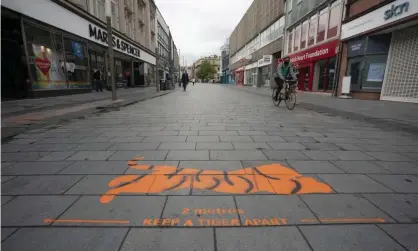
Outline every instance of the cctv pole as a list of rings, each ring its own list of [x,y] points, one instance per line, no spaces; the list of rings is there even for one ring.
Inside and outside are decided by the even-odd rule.
[[[112,95],[112,99],[114,102],[117,98],[116,93],[116,83],[115,79],[114,62],[113,40],[111,21],[112,12],[111,14],[111,2],[110,0],[106,0],[106,6],[105,4],[106,10],[107,30],[108,51],[109,56],[109,60],[111,79]]]

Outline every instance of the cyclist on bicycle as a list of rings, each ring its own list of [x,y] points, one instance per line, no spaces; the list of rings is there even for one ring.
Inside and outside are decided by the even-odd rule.
[[[275,75],[274,79],[278,87],[278,89],[276,93],[275,100],[277,100],[279,94],[283,88],[285,79],[286,80],[291,80],[296,81],[297,77],[296,79],[295,71],[291,63],[290,64],[290,59],[287,55],[282,62],[278,65]]]

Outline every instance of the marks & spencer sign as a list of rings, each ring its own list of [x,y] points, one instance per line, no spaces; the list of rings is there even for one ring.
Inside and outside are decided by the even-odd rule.
[[[140,57],[140,49],[121,39],[115,36],[112,36],[112,44],[114,48],[125,53],[136,57]],[[107,32],[96,26],[91,24],[89,24],[89,34],[90,38],[92,38],[103,43],[109,44],[109,39],[107,33]]]

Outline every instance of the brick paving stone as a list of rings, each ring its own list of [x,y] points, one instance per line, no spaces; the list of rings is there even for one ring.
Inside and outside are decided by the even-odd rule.
[[[80,180],[84,176],[74,175],[45,175],[41,176],[19,176],[7,182],[2,184],[2,194],[7,195],[30,195],[55,194],[62,194]]]
[[[95,151],[106,150],[110,148],[114,143],[83,143],[73,148],[72,149],[72,150],[77,151]]]
[[[1,151],[2,153],[9,152],[19,152],[26,149],[31,148],[34,146],[30,144],[3,144],[5,145],[1,145]]]
[[[7,167],[4,167],[1,169],[2,175],[25,175],[46,174],[53,174],[57,173],[68,166],[74,163],[73,161],[61,161],[59,162],[19,162]]]
[[[148,151],[117,151],[107,160],[123,160],[128,161],[133,159],[136,157],[143,157],[145,161],[146,160],[165,160],[166,157],[168,153],[168,151],[164,150],[150,151],[146,150]]]
[[[67,158],[67,160],[106,160],[116,152],[117,151],[79,151]]]
[[[214,245],[213,230],[211,229],[155,229],[138,228],[130,230],[120,250],[123,251],[139,250],[143,251],[162,250],[170,250],[193,251],[197,250],[202,251],[214,251],[215,249]]]
[[[317,150],[321,151],[332,150],[338,150],[342,149],[338,146],[334,144],[330,143],[305,143],[307,142],[301,144],[307,148],[306,150]]]
[[[211,135],[213,136],[187,136],[187,142],[218,142],[220,141],[219,136],[215,136]]]
[[[22,151],[27,152],[43,152],[43,151],[47,152],[58,151],[66,151],[72,149],[73,149],[78,145],[76,144],[36,144],[31,147],[24,150]]]
[[[413,161],[413,159],[412,159],[396,153],[382,152],[364,152],[367,154],[379,160],[384,161]]]
[[[87,251],[94,250],[113,251],[119,248],[128,230],[127,228],[21,228],[1,245],[6,250],[19,250],[23,251],[36,250],[50,251],[57,250],[68,250]]]
[[[232,143],[230,142],[197,142],[196,149],[197,150],[234,150],[234,147]]]
[[[242,169],[242,165],[240,161],[180,161],[179,168],[192,168],[201,170],[205,170],[208,173],[212,173],[209,171],[213,171],[212,174],[218,174],[220,170],[221,171],[233,171]],[[241,174],[245,174],[244,170],[243,172],[242,170]]]
[[[329,151],[330,154],[336,157],[341,160],[377,160],[373,157],[365,154],[365,153],[358,151]]]
[[[74,161],[76,162],[71,162],[71,164],[60,171],[59,174],[123,174],[129,167],[126,161]]]
[[[253,139],[249,136],[220,136],[221,143],[222,142],[254,142]]]
[[[74,142],[79,143],[105,143],[110,141],[110,140],[115,137],[97,137],[87,136],[89,137],[85,137]]]
[[[416,222],[416,219],[418,219],[418,195],[414,194],[363,194],[363,196],[386,213],[399,222]]]
[[[379,250],[383,251],[390,250],[404,250],[400,245],[379,228],[374,225],[333,225],[329,226],[301,226],[300,228],[310,245],[315,250],[321,250],[325,251],[330,250],[350,251],[355,250],[360,251]]]
[[[144,226],[144,219],[154,219],[159,218],[162,212],[166,199],[164,196],[116,196],[110,203],[100,203],[100,196],[83,196],[78,200],[57,219],[59,220],[74,219],[78,218],[96,220],[122,220],[129,221],[129,223],[118,224],[118,226],[124,225],[137,226]],[[61,225],[81,225],[77,222],[71,223],[65,222],[63,223],[55,221],[54,226]],[[114,226],[114,223],[107,223],[103,222],[101,226]],[[84,227],[87,224],[83,224]]]
[[[388,187],[396,192],[405,193],[418,193],[418,178],[417,176],[409,175],[398,175],[386,174],[388,175],[380,174],[370,174],[369,176]]]
[[[65,160],[70,157],[77,153],[76,151],[63,151],[59,152],[49,152],[43,157],[37,160],[40,161],[60,161]]]
[[[86,175],[78,182],[68,189],[65,193],[67,195],[101,195],[110,190],[110,188],[109,183],[115,178],[123,176],[121,175]],[[141,195],[146,193],[138,193],[138,195]]]
[[[141,141],[144,142],[185,142],[187,136],[147,136]]]
[[[393,238],[399,243],[403,246],[412,251],[413,249],[414,251],[418,250],[418,241],[417,243],[418,235],[418,224],[403,225],[387,224],[383,224],[379,225],[379,227]]]
[[[307,148],[307,147],[299,143],[291,143],[285,142],[281,143],[277,142],[269,142],[268,145],[275,150],[306,150]]]
[[[17,197],[14,196],[1,196],[1,205],[3,205],[9,202],[15,198]]]
[[[196,142],[163,142],[159,145],[158,150],[195,150],[196,148]]]
[[[21,161],[19,162],[28,161],[34,161],[40,159],[45,156],[51,153],[47,152],[20,152],[18,153],[3,153],[1,154],[1,158],[2,162],[10,162]]]
[[[344,223],[344,219],[364,219],[367,223],[367,219],[381,218],[387,222],[393,222],[394,220],[389,216],[364,198],[358,195],[346,194],[310,194],[308,195],[301,195],[302,200],[305,201],[310,210],[316,215],[321,223],[326,224]],[[331,219],[336,221],[328,221]],[[342,220],[339,223],[338,220]]]
[[[170,150],[166,158],[166,160],[209,160],[209,151],[205,150]]]
[[[260,150],[267,149],[271,149],[271,148],[267,143],[255,142],[233,142],[234,149],[239,150],[246,150],[253,149]]]
[[[265,156],[262,151],[256,150],[245,150],[225,151],[212,151],[211,149],[210,154],[210,160],[267,160],[266,154]]]
[[[282,138],[284,137],[278,136],[250,136],[254,141],[255,142],[284,142],[286,141]]]
[[[396,174],[418,174],[418,162],[392,162],[380,161],[376,161],[375,164],[384,168],[390,172]]]
[[[310,210],[298,196],[288,196],[266,195],[255,195],[253,196],[236,196],[237,208],[242,210],[239,213],[242,225],[249,226],[257,225],[257,222],[253,219],[268,219],[268,220],[277,218],[281,219],[285,219],[288,224],[297,224],[304,223],[299,220],[310,218],[310,219],[315,218],[314,214]],[[280,224],[283,223],[279,220]]]
[[[303,251],[311,250],[304,238],[296,227],[269,227],[265,228],[216,228],[217,250],[238,250],[247,251],[258,250],[269,251],[282,250]]]
[[[290,151],[272,150],[263,150],[264,154],[271,160],[310,160],[310,158],[302,153],[301,151],[293,150],[295,151]]]
[[[50,218],[54,219],[66,210],[73,202],[77,200],[78,196],[19,196],[10,202],[2,206],[2,226],[39,226],[48,225],[51,224],[43,220]]]
[[[370,173],[389,173],[389,171],[382,167],[381,167],[374,162],[370,161],[331,161],[331,164],[332,163],[347,173],[363,173],[361,174]]]
[[[317,143],[319,142],[315,139],[311,137],[297,137],[283,136],[283,139],[288,142],[305,143]]]
[[[379,183],[369,177],[365,175],[359,174],[319,174],[318,176],[334,189],[337,193],[367,193],[388,192],[392,192],[394,191]]]
[[[328,161],[313,161],[307,160],[309,161],[302,160],[304,161],[293,160],[286,161],[293,167],[297,172],[302,173],[344,173],[344,171],[339,168]]]
[[[16,228],[1,228],[1,240],[2,242],[11,235],[18,229]]]
[[[337,158],[331,155],[325,151],[303,151],[301,152],[310,158],[310,159],[315,160],[337,160]]]
[[[180,130],[178,135],[181,136],[190,136],[188,135],[193,136],[197,136],[199,133],[199,131],[184,131]]]
[[[201,136],[238,136],[238,133],[235,131],[206,131],[200,130],[199,132],[198,130],[198,135]]]
[[[115,151],[122,151],[127,150],[125,151],[142,150],[158,150],[156,149],[160,146],[161,142],[155,142],[141,143],[137,143],[126,142],[122,143],[116,143],[109,147],[108,150]]]

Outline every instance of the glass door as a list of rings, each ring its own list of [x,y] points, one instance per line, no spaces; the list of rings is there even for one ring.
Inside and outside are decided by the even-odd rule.
[[[348,70],[347,75],[350,76],[351,76],[351,82],[350,89],[353,90],[361,90],[363,71],[363,67],[364,61],[363,63],[364,57],[362,57],[360,58],[350,59],[349,62]]]
[[[363,77],[362,82],[362,89],[377,90],[381,90],[383,82],[386,65],[387,59],[387,55],[370,55],[366,57]]]

